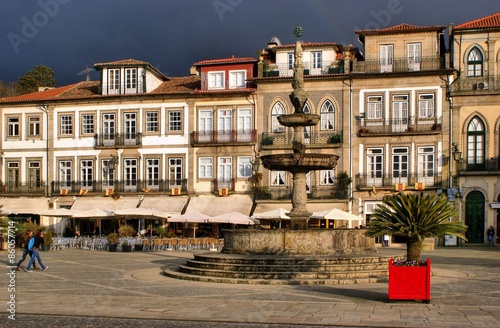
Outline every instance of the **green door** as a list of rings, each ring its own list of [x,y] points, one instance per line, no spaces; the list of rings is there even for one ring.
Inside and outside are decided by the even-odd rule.
[[[466,207],[465,211],[466,219],[466,224],[468,227],[466,234],[469,243],[484,243],[484,234],[485,212],[485,202],[484,197],[482,193],[477,191],[473,191],[467,195],[466,200]]]

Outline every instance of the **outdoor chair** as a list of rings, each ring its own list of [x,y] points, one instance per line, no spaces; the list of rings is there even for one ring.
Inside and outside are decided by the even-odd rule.
[[[162,249],[163,245],[163,243],[162,239],[154,239],[153,242],[153,249],[154,251],[158,251]]]
[[[143,242],[143,251],[151,251],[151,243],[148,239],[144,239]]]
[[[168,250],[168,247],[169,249],[171,243],[171,239],[169,238],[164,238],[163,241],[163,250]]]
[[[185,238],[181,238],[183,239],[180,239],[178,249],[182,251],[188,251],[189,242],[188,242],[189,240]]]

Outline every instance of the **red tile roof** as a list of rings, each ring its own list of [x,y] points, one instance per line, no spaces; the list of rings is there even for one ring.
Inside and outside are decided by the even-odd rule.
[[[66,92],[74,88],[78,87],[79,84],[74,84],[43,91],[37,92],[11,97],[0,99],[0,102],[31,102],[47,100],[54,99],[58,98]]]
[[[483,28],[500,27],[500,12],[488,16],[467,22],[457,25],[453,27],[454,30],[461,29],[472,29]]]
[[[215,59],[199,61],[193,64],[194,66],[213,65],[223,64],[232,63],[253,62],[257,62],[257,59],[256,59],[252,57],[233,57],[229,58]]]
[[[359,30],[355,31],[356,34],[369,35],[386,35],[397,34],[412,33],[431,32],[436,31],[434,32],[439,32],[445,29],[447,26],[417,26],[403,23],[401,24],[386,28],[369,30]]]

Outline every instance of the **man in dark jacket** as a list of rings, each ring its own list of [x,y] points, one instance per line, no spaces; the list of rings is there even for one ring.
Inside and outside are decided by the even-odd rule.
[[[26,232],[26,236],[24,238],[23,243],[24,241],[23,253],[22,258],[18,261],[16,271],[18,271],[20,270],[20,266],[24,261],[25,260],[27,255],[29,254],[31,259],[32,257],[32,250],[31,252],[28,248],[29,241],[33,238],[33,233],[30,229]],[[33,264],[33,268],[34,270],[38,270],[34,262]]]
[[[27,266],[26,271],[27,272],[31,273],[32,272],[31,268],[30,270],[32,263],[33,265],[36,257],[37,260],[43,272],[49,268],[43,264],[41,258],[39,254],[39,250],[44,243],[43,234],[42,230],[38,230],[36,236],[29,241],[28,246],[28,250],[31,250],[33,253],[31,258]]]

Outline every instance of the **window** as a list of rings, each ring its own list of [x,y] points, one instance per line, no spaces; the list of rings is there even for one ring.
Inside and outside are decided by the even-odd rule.
[[[393,68],[392,69],[394,59],[393,54],[393,45],[391,44],[389,45],[380,45],[380,68],[381,72],[392,72]]]
[[[91,160],[83,160],[80,162],[81,166],[81,176],[80,178],[82,187],[90,187],[92,186],[93,178],[93,161]]]
[[[125,113],[124,116],[124,128],[125,140],[125,144],[129,145],[133,145],[136,144],[136,138],[137,126],[136,113]]]
[[[433,176],[434,178],[434,147],[418,147],[417,152],[418,157],[417,170],[418,174],[417,178],[417,182],[423,182],[427,185],[434,185]]]
[[[110,165],[113,160],[114,159],[107,159],[102,161],[103,179],[103,186],[107,187],[115,185],[114,184],[114,168],[113,171],[110,167]]]
[[[29,187],[33,188],[34,187],[38,187],[42,186],[41,179],[41,167],[40,162],[36,161],[30,161],[28,164],[29,185]]]
[[[169,111],[169,131],[182,131],[182,120],[181,111],[179,110],[175,111]]]
[[[321,109],[321,130],[334,130],[335,128],[335,109],[331,101],[327,100],[322,104]]]
[[[434,109],[434,95],[432,94],[420,94],[419,97],[418,103],[419,109],[419,117],[423,118],[428,117],[434,117],[435,114]]]
[[[17,117],[9,117],[8,120],[8,136],[11,137],[15,137],[19,136],[19,118]]]
[[[60,120],[60,134],[68,136],[73,134],[73,116],[69,115],[61,115]]]
[[[213,176],[213,158],[209,157],[200,157],[199,160],[199,168],[198,172],[199,178],[212,178]]]
[[[115,114],[103,114],[103,139],[104,145],[110,146],[109,145],[114,145],[115,133]]]
[[[271,186],[282,186],[286,185],[286,171],[271,171]]]
[[[483,56],[479,49],[475,46],[469,53],[467,60],[467,76],[482,76],[483,74]]]
[[[271,122],[272,132],[284,132],[284,126],[280,125],[280,124],[277,118],[279,116],[285,114],[285,110],[283,104],[280,102],[276,102],[273,107],[272,109],[271,118]]]
[[[199,113],[198,130],[199,128],[199,141],[202,142],[208,142],[212,140],[213,120],[213,112],[210,110],[200,110]]]
[[[392,131],[396,132],[400,132],[407,131],[408,127],[408,95],[395,95],[392,102],[393,110],[392,114],[393,116],[392,127]]]
[[[137,159],[125,159],[124,162],[124,171],[125,187],[126,191],[132,191],[136,189],[137,183]]]
[[[9,162],[7,163],[8,171],[8,178],[7,176],[8,182],[8,186],[11,187],[18,187],[19,183],[20,183],[20,179],[19,162]]]
[[[322,52],[318,51],[320,52],[312,52],[313,60],[313,68],[316,69],[321,69],[322,67]]]
[[[224,72],[209,72],[208,75],[208,88],[211,89],[223,89],[224,87]]]
[[[252,142],[252,109],[248,108],[239,108],[238,111],[238,119],[237,123],[238,127],[237,138],[239,142]]]
[[[335,183],[335,170],[333,169],[329,170],[321,170],[320,173],[320,185],[334,185]]]
[[[381,148],[377,149],[367,149],[367,159],[366,163],[367,167],[366,169],[367,177],[367,186],[382,186],[383,170],[383,152]]]
[[[311,126],[305,126],[304,129],[304,140],[306,144],[310,144],[311,142]],[[306,114],[310,114],[311,113],[308,102],[306,103],[303,108],[303,112]]]
[[[392,171],[394,182],[406,182],[408,175],[408,148],[394,148],[392,157],[393,159],[393,169]]]
[[[249,156],[244,156],[246,157],[238,157],[238,177],[250,177],[252,174],[252,165],[251,160],[253,159]]]
[[[288,60],[287,59],[288,65],[288,69],[293,69],[294,63],[294,53],[292,52],[287,54]]]
[[[484,165],[485,153],[485,133],[484,124],[480,118],[476,116],[471,121],[468,126],[467,133],[467,163],[469,166],[480,165]]]
[[[181,186],[182,184],[183,175],[182,170],[182,158],[170,158],[169,161],[169,180],[170,186]]]
[[[231,88],[243,88],[247,85],[245,84],[246,80],[246,71],[242,70],[244,71],[230,71],[229,73],[230,77],[229,86]]]
[[[66,161],[60,161],[59,164],[59,175],[60,187],[71,187],[72,177],[72,161],[68,161],[64,160]]]
[[[154,111],[156,112],[146,112],[146,132],[158,132],[159,130],[159,116],[158,112]]]
[[[110,94],[119,94],[120,92],[119,88],[120,80],[120,73],[119,69],[109,69],[108,72],[108,79],[109,87],[108,89]]]
[[[382,119],[382,113],[383,113],[382,109],[382,105],[383,97],[381,96],[369,96],[367,100],[367,119]]]
[[[40,117],[36,116],[37,117],[28,117],[29,131],[29,136],[40,136],[41,132],[41,126]]]
[[[135,68],[129,68],[125,69],[125,83],[126,91],[127,93],[134,92],[134,94],[137,90],[137,69]]]
[[[421,43],[410,43],[407,45],[408,67],[410,71],[416,71],[420,70],[421,56]]]
[[[93,134],[94,132],[94,115],[92,114],[82,114],[82,134]]]
[[[160,160],[158,159],[147,159],[146,162],[146,185],[149,187],[158,187],[159,185],[160,164],[159,166]]]

